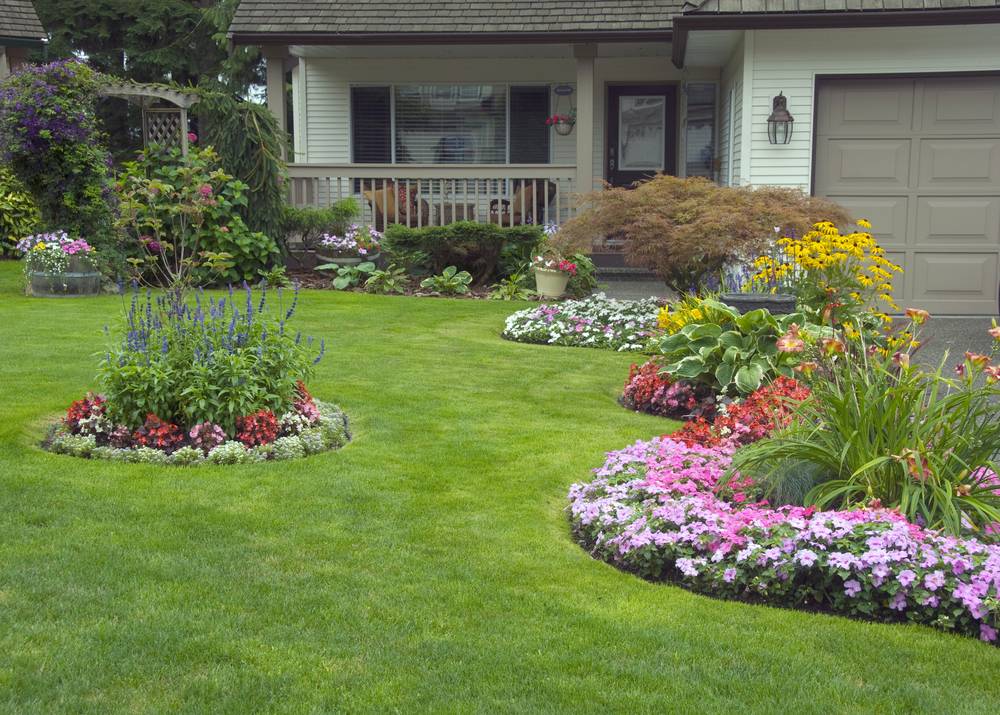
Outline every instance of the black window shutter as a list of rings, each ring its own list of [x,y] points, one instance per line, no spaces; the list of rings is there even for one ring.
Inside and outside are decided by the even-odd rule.
[[[392,159],[391,152],[391,117],[390,88],[386,86],[374,87],[351,87],[352,157],[353,163],[390,163]]]
[[[550,103],[549,86],[511,86],[510,91],[510,162],[516,164],[546,164],[550,162],[550,128],[544,123],[550,114]]]

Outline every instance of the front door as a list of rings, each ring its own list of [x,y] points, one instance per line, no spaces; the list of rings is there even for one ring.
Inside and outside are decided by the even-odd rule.
[[[608,88],[607,120],[606,179],[614,186],[628,186],[659,173],[676,174],[676,128],[677,100],[676,85],[652,85],[615,85]]]

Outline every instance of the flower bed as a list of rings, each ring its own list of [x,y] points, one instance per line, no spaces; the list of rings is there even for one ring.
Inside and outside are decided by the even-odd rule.
[[[215,298],[198,291],[192,303],[178,286],[155,300],[148,290],[143,301],[137,289],[133,293],[119,333],[111,341],[100,368],[100,394],[90,394],[72,404],[63,420],[53,427],[43,446],[53,451],[77,456],[163,464],[230,464],[296,458],[343,446],[350,438],[346,418],[337,407],[315,401],[304,384],[325,352],[325,345],[291,332],[288,327],[298,302],[297,289],[288,305],[283,305],[283,291],[277,290],[277,309],[270,308],[266,289],[256,296],[247,285],[241,293],[230,289],[228,297]]]
[[[630,300],[609,299],[602,293],[583,299],[543,305],[517,312],[508,317],[502,336],[507,339],[520,342],[612,349],[619,351],[643,351],[657,327],[657,316],[661,306],[656,299]]]
[[[924,624],[996,642],[1000,611],[1000,545],[949,536],[911,524],[897,511],[878,508],[831,511],[789,506],[773,508],[762,502],[752,502],[753,483],[739,475],[719,486],[731,463],[734,444],[731,440],[710,448],[669,438],[656,438],[610,454],[592,482],[572,485],[569,492],[571,526],[576,539],[596,557],[649,579],[674,581],[696,591],[719,597],[834,612],[866,619]]]
[[[220,426],[209,422],[199,423],[187,431],[150,413],[143,426],[135,430],[111,422],[106,413],[106,398],[93,394],[73,403],[64,419],[54,425],[43,446],[53,452],[79,457],[126,462],[190,466],[208,464],[241,464],[294,459],[341,448],[351,439],[346,415],[334,405],[314,400],[301,385],[300,397],[292,410],[278,417],[268,410],[262,410],[239,420],[235,438],[230,438]]]

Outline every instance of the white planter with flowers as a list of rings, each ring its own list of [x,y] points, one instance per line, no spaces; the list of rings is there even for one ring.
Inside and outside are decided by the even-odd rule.
[[[576,264],[561,257],[554,257],[536,256],[532,263],[536,285],[536,290],[542,297],[551,298],[557,298],[563,295],[571,278],[576,274],[577,269]]]
[[[334,264],[338,266],[358,265],[366,261],[375,261],[380,255],[380,245],[383,235],[372,226],[360,227],[356,224],[352,224],[346,231],[344,237],[331,234],[324,234],[317,249],[317,263],[327,265]]]

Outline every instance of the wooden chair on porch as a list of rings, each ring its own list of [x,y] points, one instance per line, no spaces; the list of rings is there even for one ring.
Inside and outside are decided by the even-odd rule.
[[[396,223],[412,227],[431,225],[431,207],[427,201],[419,198],[418,193],[419,189],[416,183],[408,188],[401,186],[393,179],[372,180],[372,188],[368,190],[362,189],[362,194],[372,210],[376,230],[384,231],[387,226]]]
[[[510,199],[493,199],[490,204],[490,222],[505,226],[544,223],[546,219],[546,210],[556,197],[559,187],[553,182],[548,180],[530,179],[514,180],[514,185],[518,187]],[[550,220],[557,217],[549,216]]]

